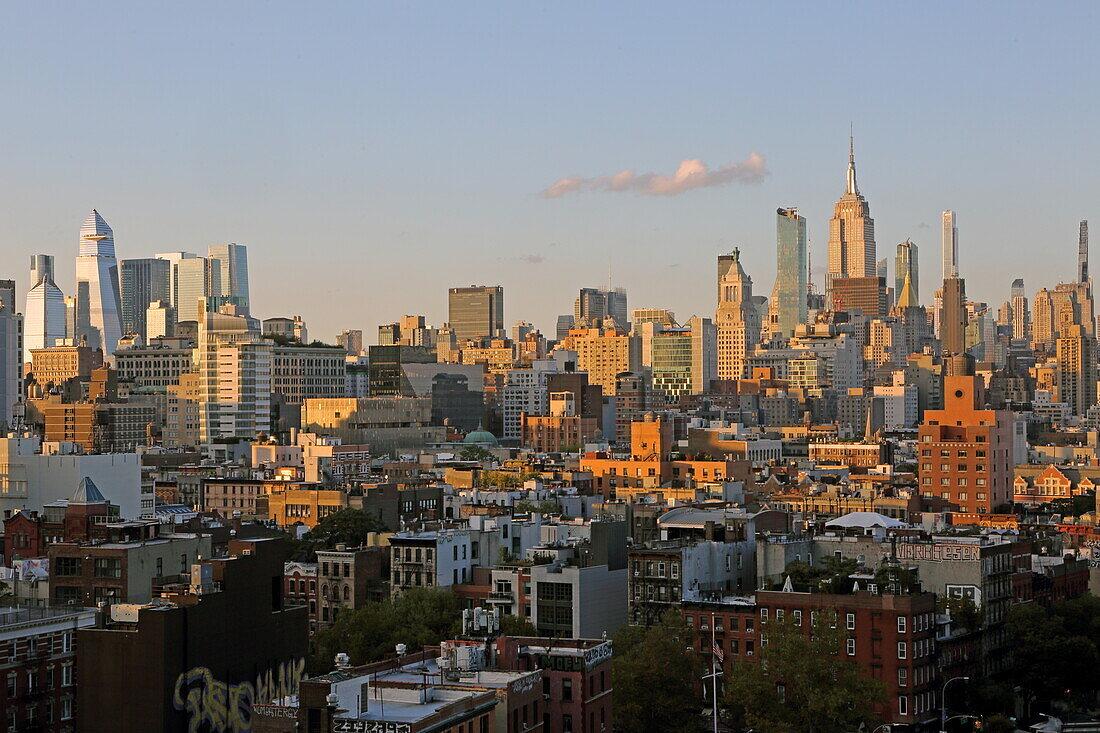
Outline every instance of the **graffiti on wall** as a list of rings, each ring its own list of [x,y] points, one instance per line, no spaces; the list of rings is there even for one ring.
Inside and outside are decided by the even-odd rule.
[[[260,673],[254,682],[244,681],[231,685],[216,678],[207,667],[195,667],[179,675],[174,688],[173,703],[175,709],[187,713],[189,733],[246,733],[252,730],[253,705],[296,694],[305,669],[304,657],[279,664]]]

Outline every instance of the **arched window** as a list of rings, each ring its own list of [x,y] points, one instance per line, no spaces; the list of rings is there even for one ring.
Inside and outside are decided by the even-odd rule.
[[[350,587],[348,586],[344,586],[343,591],[343,598],[345,601],[350,599]]]

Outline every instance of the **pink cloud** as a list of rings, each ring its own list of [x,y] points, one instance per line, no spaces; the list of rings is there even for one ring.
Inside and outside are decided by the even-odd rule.
[[[743,162],[727,164],[711,171],[700,159],[684,159],[672,175],[649,173],[638,174],[633,170],[624,170],[612,175],[590,178],[574,175],[560,179],[541,192],[542,197],[559,198],[571,193],[590,191],[634,192],[642,195],[657,196],[675,196],[694,189],[721,186],[736,182],[751,184],[761,183],[768,174],[765,157],[753,151]]]

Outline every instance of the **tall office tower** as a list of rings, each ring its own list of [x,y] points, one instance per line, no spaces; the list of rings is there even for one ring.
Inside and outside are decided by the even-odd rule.
[[[1035,295],[1033,301],[1031,332],[1033,343],[1037,346],[1048,346],[1053,344],[1056,338],[1055,310],[1054,293],[1046,288],[1042,288]]]
[[[1089,282],[1088,257],[1088,224],[1087,220],[1082,220],[1079,225],[1078,275],[1077,281],[1083,283]]]
[[[559,342],[568,336],[569,330],[574,327],[574,316],[567,314],[557,316],[555,327],[555,339]]]
[[[502,286],[469,286],[449,289],[448,297],[448,323],[453,330],[458,343],[462,344],[468,339],[480,337],[496,337],[504,335],[504,294]]]
[[[13,410],[20,401],[23,390],[23,318],[16,310],[15,282],[11,280],[2,280],[0,284],[0,428],[14,425]]]
[[[75,344],[77,339],[76,335],[77,313],[77,300],[76,296],[64,296],[65,312],[65,338]]]
[[[208,246],[208,259],[215,261],[212,266],[217,270],[216,281],[219,288],[210,295],[220,296],[237,306],[244,315],[250,313],[250,300],[247,255],[247,246],[234,243]]]
[[[45,275],[56,284],[55,269],[55,259],[53,255],[41,254],[31,255],[29,286],[33,288]]]
[[[846,192],[835,205],[834,214],[830,222],[830,233],[828,243],[828,258],[827,289],[831,298],[832,280],[841,277],[875,277],[877,273],[876,266],[876,248],[874,236],[874,222],[870,215],[868,203],[858,190],[854,158],[854,141],[850,139],[850,155],[848,167]]]
[[[629,329],[629,315],[626,290],[622,288],[610,289],[582,288],[574,303],[574,327],[581,328],[606,327],[612,324],[604,322],[609,319],[613,320],[615,327],[625,331]]]
[[[944,280],[942,295],[941,317],[940,321],[942,348],[944,355],[958,356],[964,354],[966,349],[966,341],[967,311],[966,306],[965,283],[963,279],[956,276]]]
[[[734,249],[732,253],[718,256],[718,302],[715,321],[717,332],[717,370],[719,379],[740,379],[746,377],[746,362],[760,341],[761,323],[760,315],[753,301],[751,277],[746,274],[739,261],[739,249]]]
[[[120,277],[122,334],[126,335],[135,334],[145,335],[147,330],[145,316],[146,311],[153,301],[169,301],[171,293],[171,262],[159,258],[123,259],[119,265]]]
[[[597,288],[582,288],[574,302],[573,321],[576,328],[594,328],[602,326],[603,321],[607,316],[607,305],[604,291]]]
[[[159,253],[155,255],[156,258],[168,261],[170,266],[169,283],[169,302],[174,309],[179,307],[177,267],[182,260],[198,258],[198,255],[188,252],[178,251],[180,252]]]
[[[205,305],[196,309],[198,320],[198,337],[192,360],[198,374],[199,436],[202,443],[227,438],[251,438],[270,429],[272,386],[273,342],[262,337],[249,318],[208,311]]]
[[[1027,298],[1024,291],[1024,281],[1020,277],[1013,281],[1011,290],[1012,324],[1012,338],[1017,339],[1029,339],[1031,335],[1030,313]]]
[[[76,260],[77,312],[76,337],[78,341],[85,339],[91,348],[102,348],[105,359],[110,360],[121,336],[119,278],[112,230],[97,211],[93,210],[80,229],[80,243],[78,256]]]
[[[1056,342],[1056,353],[1058,396],[1059,401],[1067,404],[1073,415],[1084,416],[1087,410],[1097,403],[1096,380],[1096,339],[1087,334],[1084,326],[1068,321],[1060,325],[1060,332]]]
[[[349,356],[359,355],[363,350],[363,334],[362,330],[356,329],[344,329],[336,338],[337,345],[343,347]]]
[[[711,381],[716,378],[716,328],[710,319],[694,316],[685,327],[666,328],[655,334],[652,340],[652,351],[651,368],[654,387],[663,391],[669,404],[677,404],[682,396],[709,392]]]
[[[220,295],[220,269],[217,262],[205,257],[184,257],[173,264],[172,279],[173,304],[177,322],[190,321],[198,321],[198,313],[206,304],[206,299]]]
[[[942,276],[944,280],[954,276],[958,275],[958,231],[955,212],[951,210],[945,210],[942,214]]]
[[[54,282],[54,258],[50,255],[38,254],[31,257],[30,279],[31,287],[27,294],[24,315],[24,340],[23,361],[28,364],[31,360],[30,349],[53,347],[58,339],[64,339],[66,334],[65,311],[65,298],[62,292]]]
[[[607,304],[607,313],[608,317],[614,320],[617,327],[623,330],[629,330],[629,314],[627,294],[625,288],[619,288],[605,290],[605,296]]]
[[[895,260],[895,297],[900,305],[900,296],[908,274],[913,295],[919,303],[920,297],[918,271],[918,246],[907,238],[906,242],[897,245]]]
[[[807,301],[808,277],[806,219],[799,214],[796,208],[777,208],[776,216],[777,228],[777,272],[771,307],[775,310],[775,322],[771,332],[787,337],[792,336],[796,327],[808,320],[808,305]]]

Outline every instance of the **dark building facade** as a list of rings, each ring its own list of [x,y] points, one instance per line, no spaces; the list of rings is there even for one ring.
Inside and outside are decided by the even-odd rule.
[[[77,631],[77,645],[86,652],[78,658],[77,731],[121,733],[128,731],[251,730],[253,707],[296,692],[303,673],[308,644],[307,608],[283,606],[283,564],[289,549],[281,539],[230,541],[229,556],[204,560],[193,567],[189,584],[167,589],[163,596],[145,605],[115,604],[97,626]]]

